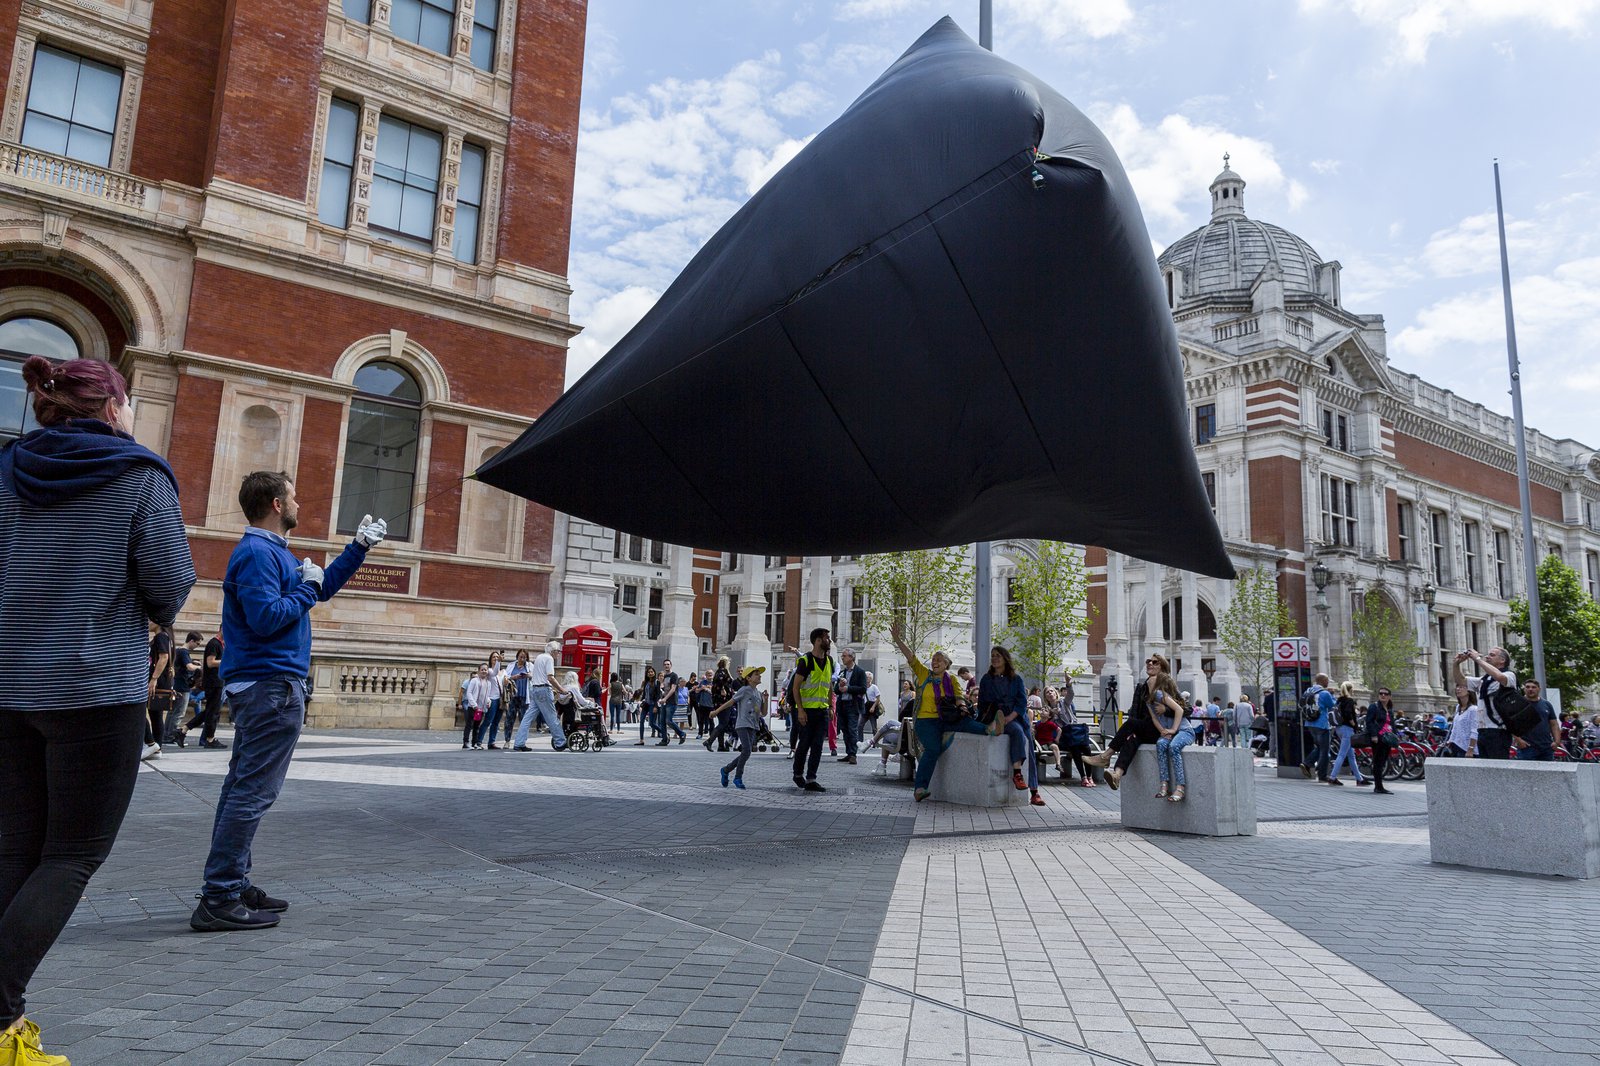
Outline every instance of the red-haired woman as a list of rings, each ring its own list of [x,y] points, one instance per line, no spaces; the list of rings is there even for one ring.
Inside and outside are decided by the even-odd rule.
[[[172,625],[195,580],[174,477],[166,462],[132,439],[132,406],[123,377],[106,363],[84,358],[58,366],[35,356],[22,367],[39,427],[0,450],[0,630],[8,635],[0,648],[0,1060],[47,1066],[68,1061],[40,1050],[39,1027],[24,1017],[25,986],[69,919],[88,881],[110,851],[135,787],[150,694],[147,624]]]

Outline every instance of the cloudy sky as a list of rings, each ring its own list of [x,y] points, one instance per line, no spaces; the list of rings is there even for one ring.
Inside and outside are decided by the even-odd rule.
[[[1525,400],[1531,425],[1600,446],[1600,117],[1593,88],[1600,63],[1600,0],[995,0],[996,51],[1051,83],[1101,125],[1130,173],[1153,238],[1161,248],[1206,221],[1209,185],[1227,151],[1246,182],[1246,212],[1299,233],[1325,258],[1342,262],[1345,306],[1386,317],[1392,363],[1509,413],[1491,162],[1502,160]],[[936,20],[948,13],[976,38],[978,0],[591,0],[571,271],[574,318],[587,329],[572,345],[570,385],[637,321],[703,242],[768,178]]]

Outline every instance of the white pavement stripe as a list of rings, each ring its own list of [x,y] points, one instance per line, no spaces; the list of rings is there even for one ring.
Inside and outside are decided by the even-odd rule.
[[[527,794],[578,796],[599,799],[625,799],[629,802],[693,803],[751,807],[815,808],[850,813],[910,817],[909,798],[893,791],[880,796],[839,791],[822,794],[804,794],[786,784],[782,788],[754,787],[747,790],[723,789],[714,783],[698,786],[642,782],[634,779],[580,778],[433,768],[379,766],[321,761],[303,761],[298,753],[288,772],[288,780]],[[228,769],[225,751],[212,756],[183,758],[144,768],[148,771],[159,771],[171,775],[223,776]],[[548,757],[582,760],[588,756],[551,753]],[[597,771],[609,756],[595,756]]]
[[[904,859],[871,970],[873,980],[1136,1063],[1327,1062],[1406,1066],[1417,1063],[1501,1063],[1507,1059],[1150,843],[1116,829],[1089,830],[1019,847],[1016,839],[913,840]],[[1071,1061],[1070,1051],[919,1002],[869,989],[850,1033],[842,1066],[885,1066],[926,1061],[979,1061],[990,1058],[1041,1064]],[[916,937],[905,936],[905,919],[918,921]]]

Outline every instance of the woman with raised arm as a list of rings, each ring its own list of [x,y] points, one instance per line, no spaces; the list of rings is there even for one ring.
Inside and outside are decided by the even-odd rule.
[[[935,651],[926,667],[905,643],[897,623],[891,627],[891,638],[913,673],[916,713],[914,731],[923,752],[915,770],[914,799],[919,803],[929,797],[929,785],[948,736],[958,733],[987,734],[988,730],[975,719],[967,715],[964,688],[950,670],[951,660],[941,651]]]

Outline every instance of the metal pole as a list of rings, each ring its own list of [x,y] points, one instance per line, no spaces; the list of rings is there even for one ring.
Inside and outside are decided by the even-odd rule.
[[[973,644],[975,657],[974,674],[981,674],[987,670],[992,636],[991,615],[992,584],[991,575],[992,551],[991,542],[978,542],[975,546],[975,579]],[[993,27],[992,0],[980,0],[980,17],[979,42],[982,47],[993,51],[992,35]]]
[[[1510,382],[1513,407],[1515,441],[1524,551],[1525,575],[1528,591],[1528,604],[1534,674],[1542,691],[1545,686],[1545,668],[1540,601],[1537,580],[1537,548],[1534,540],[1531,509],[1530,489],[1520,379],[1520,367],[1516,344],[1510,276],[1498,161],[1493,166],[1494,176]]]

